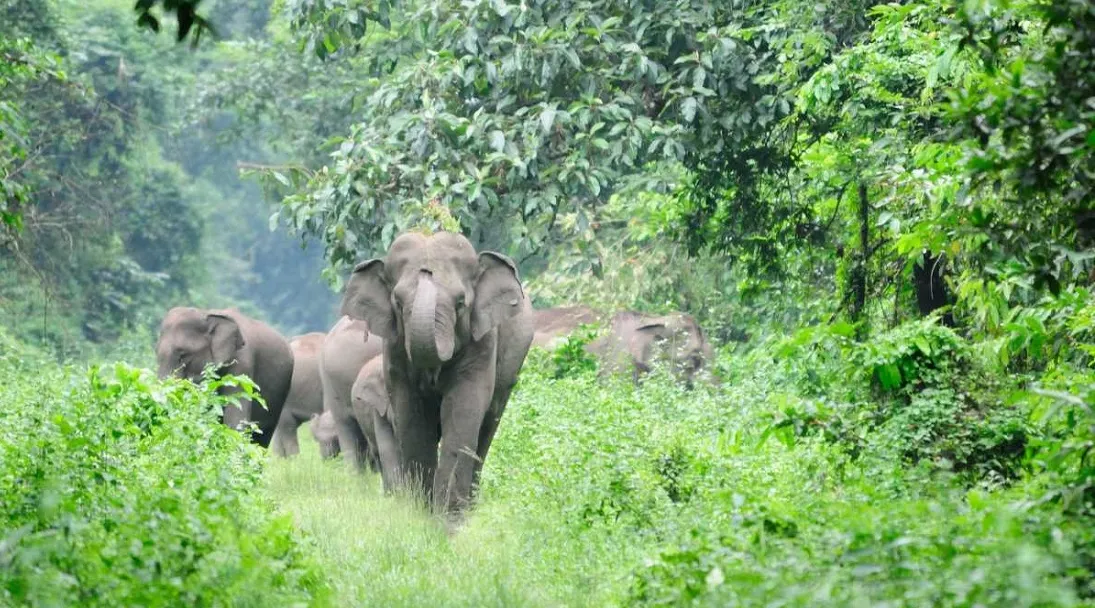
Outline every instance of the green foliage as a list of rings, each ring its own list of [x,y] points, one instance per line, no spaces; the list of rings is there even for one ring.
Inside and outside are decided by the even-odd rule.
[[[300,459],[272,466],[271,489],[320,542],[317,548],[340,595],[363,603],[496,606],[623,605],[972,605],[1083,605],[1084,547],[1091,526],[1064,516],[1053,503],[1038,503],[1040,484],[966,491],[944,476],[927,476],[871,456],[852,461],[827,442],[807,437],[788,445],[763,441],[763,416],[779,404],[768,395],[791,388],[770,365],[741,361],[749,370],[723,393],[681,392],[668,377],[654,376],[638,390],[625,383],[606,385],[585,374],[554,380],[551,365],[528,367],[492,447],[478,506],[459,533],[450,537],[402,498],[383,497],[375,477],[359,484],[342,467],[320,462],[311,444],[304,445]]]
[[[887,454],[910,463],[927,462],[938,468],[962,472],[968,480],[996,482],[1014,480],[1018,474],[1033,430],[1028,420],[1029,408],[1021,402],[1013,403],[1011,392],[1021,387],[992,375],[986,363],[973,355],[969,344],[953,331],[931,318],[902,325],[862,343],[852,340],[853,327],[839,325],[810,328],[780,343],[776,351],[789,377],[799,384],[803,397],[789,397],[780,414],[772,418],[769,430],[786,443],[799,436],[819,435],[846,447],[854,457],[864,452]]]
[[[551,363],[554,369],[553,377],[557,379],[577,374],[594,371],[597,369],[597,358],[586,350],[586,346],[600,335],[602,328],[595,324],[583,324],[570,334],[566,338],[551,354]]]
[[[250,383],[245,379],[227,378],[198,387],[184,381],[157,382],[150,372],[122,364],[91,368],[85,373],[62,371],[1,333],[0,375],[4,377],[0,394],[0,489],[5,497],[0,510],[0,603],[33,606],[80,605],[128,605],[161,606],[226,602],[243,605],[308,603],[323,599],[327,592],[316,564],[308,557],[288,516],[274,514],[269,502],[259,494],[264,453],[218,421],[225,400],[215,392],[222,383]]]
[[[283,212],[298,226],[323,237],[331,261],[342,264],[385,247],[406,222],[405,204],[437,199],[450,209],[473,240],[523,256],[535,252],[556,234],[555,217],[574,212],[582,229],[587,231],[596,210],[619,188],[663,182],[657,171],[638,171],[682,160],[692,139],[713,136],[705,103],[750,78],[745,71],[732,69],[740,58],[733,50],[739,39],[731,10],[700,2],[675,3],[661,8],[595,1],[576,13],[569,3],[545,2],[523,7],[502,2],[460,3],[446,0],[406,3],[391,18],[393,31],[413,42],[374,84],[354,126],[333,144],[331,164],[317,171],[304,171],[291,181],[298,191],[285,198]],[[346,4],[328,7],[333,26],[326,30],[333,41],[344,38]],[[387,57],[388,38],[365,39],[358,52]],[[306,10],[310,25],[322,21]],[[327,225],[339,217],[338,231]]]
[[[1060,2],[989,2],[965,5],[962,10],[963,42],[976,51],[984,68],[973,87],[956,94],[955,115],[965,135],[976,142],[967,162],[979,185],[1003,200],[993,205],[989,198],[980,214],[982,224],[1000,238],[990,246],[1000,255],[1016,256],[1032,268],[1036,280],[1056,293],[1075,271],[1090,267],[1090,260],[1076,265],[1075,253],[1091,243],[1093,229],[1090,200],[1095,183],[1092,159],[1095,154],[1095,111],[1089,101],[1095,93],[1095,17],[1084,0],[1064,0]],[[1007,184],[1001,192],[997,185]]]
[[[299,240],[277,225],[272,228],[259,188],[240,183],[235,164],[240,158],[262,161],[271,153],[254,138],[223,147],[213,147],[225,122],[185,129],[187,99],[195,92],[196,72],[227,61],[218,48],[195,53],[161,48],[155,37],[126,23],[133,6],[128,0],[112,0],[89,7],[70,1],[34,1],[4,4],[0,40],[5,58],[0,93],[0,129],[5,147],[0,159],[4,225],[22,225],[22,230],[0,230],[5,278],[0,304],[9,327],[68,356],[85,340],[103,345],[155,325],[163,311],[175,304],[238,306],[272,321],[288,334],[327,328],[333,315],[334,296],[318,275],[323,265],[318,247],[303,253]],[[213,15],[231,25],[226,32],[260,36],[270,5],[258,0],[243,5],[207,4]]]
[[[7,242],[11,232],[20,230],[23,225],[21,207],[26,204],[30,188],[20,176],[30,161],[28,157],[29,147],[27,140],[30,129],[28,118],[15,102],[13,94],[38,84],[53,81],[64,81],[65,75],[59,66],[59,59],[35,47],[33,41],[27,38],[9,38],[0,34],[0,92],[0,153],[0,246]]]

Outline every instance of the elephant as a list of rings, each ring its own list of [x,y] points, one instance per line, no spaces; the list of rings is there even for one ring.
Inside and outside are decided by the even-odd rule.
[[[461,234],[441,231],[432,234],[404,233],[393,241],[386,256],[361,262],[353,269],[343,296],[342,313],[367,322],[368,331],[384,339],[384,370],[398,450],[400,482],[420,491],[434,511],[456,524],[470,505],[486,456],[533,339],[534,325],[532,305],[520,281],[516,264],[505,255],[491,251],[478,252]]]
[[[320,414],[313,414],[308,427],[319,446],[320,454],[323,459],[332,459],[340,453],[340,449],[338,441],[337,429],[334,421],[334,417],[330,411],[325,411]]]
[[[222,423],[237,430],[243,422],[255,422],[260,432],[250,438],[264,449],[268,447],[290,388],[294,365],[294,355],[285,338],[267,324],[248,317],[236,309],[208,310],[189,307],[176,307],[169,310],[163,319],[156,347],[159,378],[176,375],[199,383],[205,365],[214,364],[220,373],[248,376],[255,384],[266,405],[253,404],[250,399],[240,399],[239,404],[224,407]],[[221,387],[222,395],[240,392],[237,387]]]
[[[634,382],[638,384],[643,376],[650,371],[655,361],[660,358],[667,360],[676,376],[691,388],[703,369],[714,357],[714,352],[703,331],[692,316],[681,312],[673,312],[658,316],[629,311],[620,311],[611,318],[609,332],[586,346],[588,351],[600,358],[602,373],[614,373],[630,371]],[[719,384],[718,377],[708,371],[707,375],[713,384]]]
[[[384,356],[380,355],[367,362],[361,369],[353,386],[351,395],[354,415],[369,445],[369,458],[380,471],[385,491],[390,492],[395,488],[399,475],[399,451],[396,442],[391,409],[384,376]]]
[[[299,453],[299,443],[297,437],[297,432],[300,425],[310,420],[312,416],[323,412],[322,388],[319,372],[318,356],[326,334],[318,331],[291,338],[289,344],[294,356],[294,364],[289,393],[286,398],[272,441],[274,453],[285,458]]]
[[[532,346],[551,350],[555,347],[568,335],[584,324],[592,324],[597,322],[602,318],[602,314],[588,307],[579,305],[579,306],[558,307],[545,309],[538,309],[534,311],[534,334]]]
[[[352,413],[351,390],[360,370],[364,364],[381,353],[383,345],[381,337],[370,334],[364,321],[342,316],[325,336],[320,353],[319,365],[323,396],[323,410],[330,413],[337,434],[338,449],[357,471],[363,470],[366,462],[376,471],[376,463],[368,459],[369,449],[366,439]]]

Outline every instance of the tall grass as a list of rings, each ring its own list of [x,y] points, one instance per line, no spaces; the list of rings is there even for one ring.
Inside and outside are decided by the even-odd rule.
[[[1062,606],[1091,605],[1095,529],[1088,518],[1050,500],[1053,481],[1030,466],[1024,476],[982,485],[933,461],[909,462],[903,450],[884,445],[892,438],[858,417],[872,404],[834,404],[835,396],[803,398],[781,364],[765,356],[724,361],[730,383],[719,389],[680,390],[665,375],[652,377],[638,388],[579,370],[556,380],[556,370],[540,353],[531,358],[500,427],[485,468],[478,504],[455,535],[405,496],[383,496],[377,476],[350,472],[341,460],[322,461],[306,427],[301,429],[301,456],[286,461],[262,452],[217,422],[214,387],[155,381],[148,371],[128,366],[64,370],[40,354],[21,348],[0,334],[0,605],[433,606]]]
[[[971,489],[949,475],[878,455],[851,459],[839,446],[809,436],[780,442],[768,438],[774,396],[771,379],[758,372],[719,392],[678,390],[663,376],[636,389],[621,383],[601,383],[589,374],[554,381],[533,366],[526,372],[506,414],[487,463],[479,503],[464,527],[450,538],[443,526],[405,498],[383,496],[376,476],[352,474],[338,461],[323,463],[304,429],[301,457],[271,462],[267,476],[271,498],[290,514],[312,541],[339,600],[357,606],[608,606],[696,604],[718,606],[816,605],[909,606],[937,605],[1064,606],[1081,604],[1075,577],[1083,557],[1061,534],[1077,527],[1051,510],[1038,510],[1028,498],[1038,488],[1024,484],[1005,490]]]

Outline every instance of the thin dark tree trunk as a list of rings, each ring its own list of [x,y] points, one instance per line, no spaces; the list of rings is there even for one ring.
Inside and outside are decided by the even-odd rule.
[[[870,253],[869,236],[869,201],[867,195],[867,185],[861,181],[857,187],[858,193],[860,229],[860,250],[857,263],[851,278],[852,298],[851,316],[855,322],[861,321],[866,307],[867,277],[867,270]]]
[[[944,279],[944,260],[942,254],[935,256],[926,250],[919,263],[915,265],[913,271],[917,297],[918,308],[921,315],[926,316],[943,307],[949,303],[949,297]],[[944,325],[951,327],[955,326],[952,314],[948,312],[943,315],[941,319]]]

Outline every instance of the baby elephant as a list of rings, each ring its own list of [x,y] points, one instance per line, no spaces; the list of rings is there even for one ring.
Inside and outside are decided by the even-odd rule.
[[[391,409],[384,377],[384,359],[382,355],[372,359],[362,367],[352,388],[352,408],[353,414],[367,440],[370,461],[375,469],[379,469],[381,474],[385,491],[390,492],[398,482],[399,468],[399,453],[395,438]]]
[[[294,364],[290,390],[284,405],[274,434],[272,446],[275,454],[284,457],[294,456],[299,453],[297,431],[300,425],[323,412],[323,396],[319,370],[318,356],[326,334],[318,331],[292,338],[289,344],[294,356]]]
[[[313,414],[309,424],[310,431],[317,442],[319,446],[321,457],[325,459],[332,459],[340,453],[337,430],[332,412],[325,411],[321,414]]]
[[[239,400],[239,405],[225,407],[222,417],[223,424],[235,429],[245,422],[256,422],[260,432],[250,439],[264,448],[268,447],[289,391],[294,365],[294,356],[286,340],[275,330],[266,324],[248,317],[236,309],[206,310],[188,307],[177,307],[169,310],[162,322],[156,348],[159,376],[163,378],[173,375],[199,382],[206,365],[213,364],[219,373],[247,376],[253,381],[266,404],[265,408],[246,399]],[[236,387],[221,387],[223,394],[239,392]]]

